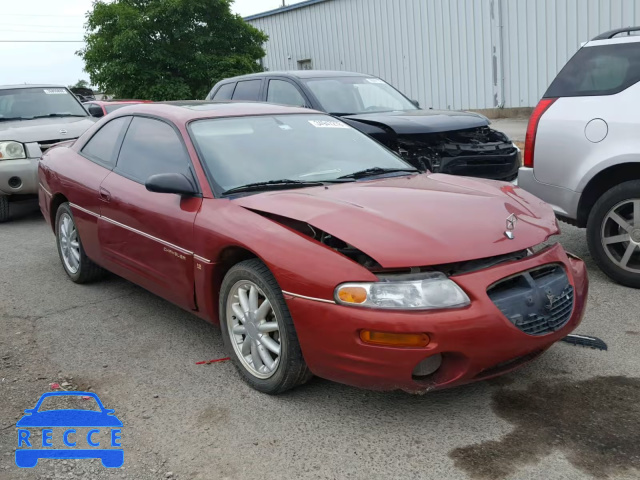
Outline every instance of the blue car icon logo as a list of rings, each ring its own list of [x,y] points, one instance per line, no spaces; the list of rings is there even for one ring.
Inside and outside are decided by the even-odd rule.
[[[39,459],[82,459],[99,458],[105,468],[118,468],[123,465],[124,457],[120,442],[122,422],[114,415],[114,410],[105,408],[97,395],[91,392],[67,391],[58,391],[43,394],[33,409],[25,410],[25,415],[17,422],[18,432],[18,446],[15,453],[16,466],[23,468],[31,468],[36,466]],[[77,409],[41,410],[42,404],[49,399],[65,396],[70,398],[60,400],[94,400],[98,410]],[[54,448],[53,442],[55,428],[57,438],[63,442],[65,448]],[[34,434],[33,429],[41,429],[41,436]],[[86,441],[87,449],[80,445]],[[85,434],[75,429],[87,430]],[[107,444],[111,448],[104,448]]]

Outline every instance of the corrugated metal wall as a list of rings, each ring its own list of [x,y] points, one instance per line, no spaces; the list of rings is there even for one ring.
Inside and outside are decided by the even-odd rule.
[[[442,109],[477,109],[494,108],[503,104],[505,108],[534,106],[558,71],[583,43],[601,32],[617,27],[640,24],[640,0],[329,0],[304,7],[248,21],[269,35],[264,66],[270,70],[297,70],[299,60],[311,59],[314,69],[346,70],[373,74],[385,79],[424,106]]]

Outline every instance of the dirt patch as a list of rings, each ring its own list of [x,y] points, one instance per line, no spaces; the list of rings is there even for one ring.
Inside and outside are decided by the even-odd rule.
[[[493,407],[496,414],[514,425],[514,430],[498,441],[489,441],[453,450],[450,454],[456,465],[475,478],[500,479],[511,475],[522,465],[535,463],[555,449],[562,451],[573,465],[580,470],[597,478],[610,478],[617,473],[640,469],[640,379],[621,377],[597,377],[590,380],[578,382],[561,382],[550,384],[539,382],[522,391],[501,389],[494,394]]]
[[[634,331],[628,330],[630,331],[625,331],[626,334],[629,335],[635,336],[640,335],[640,332],[636,331]]]

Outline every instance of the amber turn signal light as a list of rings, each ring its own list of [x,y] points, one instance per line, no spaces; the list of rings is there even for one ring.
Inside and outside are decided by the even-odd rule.
[[[349,287],[343,287],[339,289],[338,296],[340,300],[346,303],[356,304],[360,304],[364,303],[367,299],[367,290],[362,287],[353,286]]]
[[[363,330],[360,333],[360,337],[363,342],[369,344],[385,346],[402,347],[426,347],[430,342],[430,337],[426,334],[422,333],[418,334],[394,333],[379,332],[375,331]]]

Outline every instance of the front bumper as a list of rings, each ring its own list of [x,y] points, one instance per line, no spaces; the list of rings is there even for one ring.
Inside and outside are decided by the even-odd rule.
[[[28,159],[8,160],[0,160],[0,195],[25,194],[37,194],[38,190],[38,179],[37,175],[39,158],[26,158]],[[19,179],[19,185],[10,186],[10,180],[14,180]]]
[[[523,167],[519,169],[517,182],[518,186],[523,189],[551,205],[554,211],[558,216],[573,220],[577,219],[578,209],[581,193],[569,189],[543,183],[539,182],[535,177],[533,168]]]
[[[294,322],[304,358],[311,371],[318,376],[338,382],[375,390],[401,390],[416,392],[444,388],[492,377],[511,371],[541,354],[553,344],[567,335],[578,326],[583,317],[588,291],[588,280],[585,266],[581,260],[568,256],[559,244],[522,260],[455,277],[455,281],[466,291],[472,302],[467,308],[426,312],[402,312],[348,307],[285,295]],[[556,332],[542,336],[531,336],[522,332],[504,317],[486,293],[488,287],[506,277],[550,263],[563,263],[575,292],[573,312],[567,324]],[[425,348],[400,348],[373,346],[362,342],[358,333],[363,329],[400,333],[427,333],[432,340]],[[421,361],[435,354],[442,354],[442,366],[430,376],[419,379],[412,377],[413,370]]]

